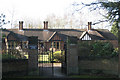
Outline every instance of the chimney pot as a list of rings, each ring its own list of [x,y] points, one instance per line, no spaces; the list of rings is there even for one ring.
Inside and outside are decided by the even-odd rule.
[[[48,29],[48,21],[46,21],[46,29]]]
[[[92,22],[88,22],[88,30],[92,30],[91,29]]]
[[[48,29],[48,21],[44,21],[43,24],[44,22],[44,29]]]
[[[44,20],[43,24],[44,22],[44,29],[46,29],[46,22]]]
[[[23,21],[19,21],[19,30],[23,30]]]

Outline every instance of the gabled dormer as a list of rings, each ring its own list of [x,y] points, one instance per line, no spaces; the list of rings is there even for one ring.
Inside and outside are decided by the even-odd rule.
[[[11,32],[10,32],[7,37],[7,40],[10,41],[15,41],[19,40],[16,35],[15,33]]]
[[[80,37],[80,40],[92,40],[92,39],[87,31],[84,31]]]

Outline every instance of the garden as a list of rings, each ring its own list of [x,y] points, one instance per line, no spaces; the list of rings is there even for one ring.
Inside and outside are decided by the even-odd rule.
[[[90,42],[84,41],[86,42],[81,42],[77,45],[79,45],[79,52],[81,52],[80,55],[90,57],[97,57],[95,58],[102,57],[100,58],[105,57],[117,57],[118,55],[118,48],[114,48],[112,44],[109,42],[104,42],[98,41],[94,42]]]
[[[38,57],[38,62],[41,63],[49,63],[54,62],[55,63],[59,63],[63,61],[64,61],[64,56],[65,52],[60,50],[61,51],[57,51],[53,52],[53,55],[52,52],[48,51],[43,54],[39,54]],[[20,55],[22,54],[18,52],[13,51],[15,52],[9,53],[2,53],[2,59],[3,61],[8,60],[15,60],[28,59],[29,56],[28,53],[23,55],[24,54]],[[3,52],[4,52],[4,51],[3,50]]]
[[[65,52],[60,50],[61,51],[57,51],[53,52],[53,55],[52,52],[48,51],[43,54],[39,54],[38,57],[38,62],[40,63],[44,63],[42,62],[46,63],[49,63],[53,61],[54,62],[60,62],[64,61],[64,56]],[[26,57],[24,58],[28,59],[28,54],[27,54],[23,56]]]

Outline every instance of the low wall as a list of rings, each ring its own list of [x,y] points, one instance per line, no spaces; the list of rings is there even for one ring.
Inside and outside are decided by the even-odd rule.
[[[2,71],[3,73],[14,72],[26,71],[27,73],[28,65],[28,60],[24,59],[15,59],[11,60],[2,60]]]
[[[88,60],[84,60],[80,59],[78,63],[79,63],[79,73],[82,74],[82,70],[95,70],[98,71],[96,70],[103,72],[101,73],[107,74],[118,75],[118,60],[114,58],[110,58],[112,59],[102,59]],[[83,71],[83,72],[84,72],[85,71]]]

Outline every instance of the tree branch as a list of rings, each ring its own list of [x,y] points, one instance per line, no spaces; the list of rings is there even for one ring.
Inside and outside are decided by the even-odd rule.
[[[102,22],[108,22],[110,20],[97,20],[99,21],[92,24],[93,25],[94,25],[98,24]]]

